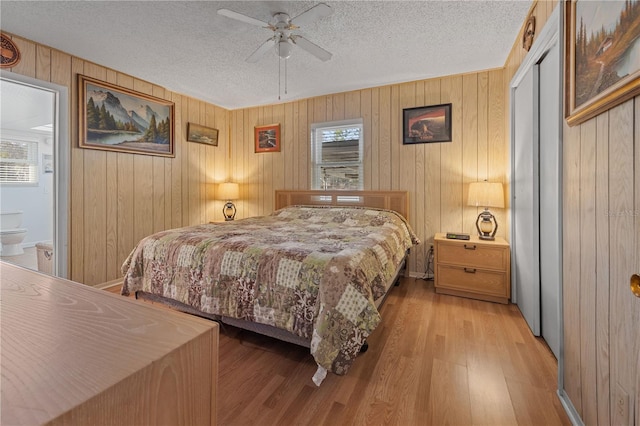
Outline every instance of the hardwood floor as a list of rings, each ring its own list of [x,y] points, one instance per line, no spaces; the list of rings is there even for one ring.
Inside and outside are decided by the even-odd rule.
[[[566,425],[570,422],[557,396],[557,363],[543,340],[533,337],[515,305],[505,305],[435,294],[432,282],[404,277],[400,286],[394,288],[382,308],[383,321],[369,338],[369,350],[358,358],[346,376],[329,374],[321,386],[317,388],[310,379],[317,368],[307,349],[227,326],[221,328],[220,340],[218,421],[220,425],[318,424],[337,425]]]

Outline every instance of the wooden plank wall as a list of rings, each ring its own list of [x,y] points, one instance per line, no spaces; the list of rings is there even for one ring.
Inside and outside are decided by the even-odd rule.
[[[466,193],[469,182],[486,179],[506,183],[505,104],[503,70],[493,70],[329,95],[282,104],[228,111],[201,101],[168,91],[158,86],[15,36],[14,40],[21,50],[24,59],[11,71],[67,86],[70,90],[71,134],[70,279],[92,285],[118,278],[120,266],[137,241],[152,232],[221,218],[222,203],[213,201],[213,183],[229,178],[241,183],[242,199],[237,202],[238,218],[266,214],[272,212],[275,189],[308,189],[310,180],[310,127],[311,123],[363,117],[365,126],[365,189],[404,189],[410,192],[411,223],[424,243],[412,252],[412,272],[420,274],[426,270],[426,255],[434,234],[441,231],[473,232],[478,209],[466,206]],[[176,154],[175,159],[78,149],[76,74],[83,74],[175,102]],[[453,143],[402,146],[401,141],[402,108],[453,102]],[[282,152],[254,154],[254,126],[279,122],[282,127]],[[185,142],[186,124],[191,121],[220,129],[219,147],[213,147]],[[505,211],[496,210],[500,225],[498,235],[506,236]]]
[[[638,398],[637,380],[639,374],[636,357],[640,349],[640,337],[637,326],[640,321],[640,304],[629,292],[630,273],[637,272],[640,240],[638,194],[640,183],[638,167],[640,163],[640,98],[636,97],[578,126],[563,128],[563,263],[564,390],[585,424],[631,424],[633,420],[633,404]],[[505,92],[509,94],[509,82],[526,55],[518,38],[505,65]],[[530,10],[536,17],[538,34],[556,5],[557,1],[537,1]],[[618,399],[627,395],[627,407],[617,410]],[[630,419],[625,419],[621,412],[626,412]],[[640,413],[635,412],[636,423]]]
[[[640,320],[640,304],[629,291],[629,277],[636,271],[638,251],[637,201],[634,194],[640,184],[637,168],[640,156],[640,130],[637,123],[640,116],[640,98],[636,97],[578,126],[564,128],[564,250],[563,286],[564,332],[564,388],[585,424],[626,424],[624,417],[616,408],[619,398],[625,395],[629,396],[626,411],[637,395],[636,380],[638,374],[636,357],[640,349],[640,337],[637,326]]]
[[[9,71],[65,86],[69,89],[70,109],[70,196],[69,279],[91,285],[95,285],[121,277],[120,267],[139,239],[156,231],[222,219],[222,202],[212,202],[215,183],[224,181],[227,173],[229,122],[227,110],[189,97],[174,93],[156,85],[21,38],[13,35],[13,40],[21,51],[22,61]],[[78,109],[77,74],[82,74],[167,100],[175,102],[175,158],[120,153],[78,148]],[[219,145],[215,147],[185,141],[188,121],[219,129]]]
[[[411,272],[417,274],[425,273],[427,251],[436,232],[449,231],[474,233],[478,209],[466,206],[468,183],[485,179],[506,183],[505,167],[508,157],[505,139],[505,103],[503,69],[419,81],[334,94],[281,104],[242,109],[231,111],[231,177],[241,183],[242,200],[237,203],[239,217],[267,214],[273,211],[275,189],[309,189],[311,177],[310,150],[310,128],[313,123],[362,118],[364,123],[364,165],[366,190],[405,190],[409,192],[410,211],[409,220],[423,243],[412,252]],[[452,107],[453,143],[402,145],[402,108],[449,103]],[[254,153],[254,125],[281,124],[281,153]],[[500,226],[498,232],[503,237],[507,229],[504,210],[495,209]]]

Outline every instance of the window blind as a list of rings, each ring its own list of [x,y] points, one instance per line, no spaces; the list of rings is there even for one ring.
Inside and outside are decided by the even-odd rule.
[[[362,163],[363,139],[363,131],[362,120],[351,120],[347,122],[321,123],[312,125],[312,160],[313,168],[312,189],[332,189],[357,190],[363,188],[363,167]]]
[[[38,181],[38,143],[30,141],[16,141],[0,140],[0,182],[4,183],[19,184],[36,184]]]

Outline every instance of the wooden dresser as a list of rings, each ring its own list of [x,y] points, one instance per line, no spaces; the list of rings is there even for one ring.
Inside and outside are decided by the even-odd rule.
[[[469,240],[463,240],[447,239],[444,233],[437,233],[434,238],[435,258],[434,256],[435,287],[436,293],[448,294],[508,304],[510,296],[510,251],[509,244],[503,239],[498,237],[493,241],[480,240],[477,236],[471,236]]]
[[[216,323],[154,306],[136,300],[0,262],[1,290],[1,391],[0,423],[10,425],[64,424],[91,425],[97,424],[130,425],[168,424],[175,425],[214,425],[216,421],[217,370],[218,366],[218,327]]]

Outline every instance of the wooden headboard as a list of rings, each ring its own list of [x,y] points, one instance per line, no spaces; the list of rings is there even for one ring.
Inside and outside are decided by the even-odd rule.
[[[408,192],[404,191],[336,191],[312,190],[275,190],[275,210],[294,205],[346,206],[356,206],[389,209],[400,213],[404,218],[408,220]]]

